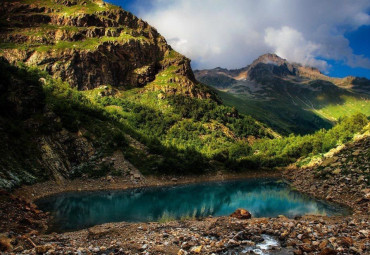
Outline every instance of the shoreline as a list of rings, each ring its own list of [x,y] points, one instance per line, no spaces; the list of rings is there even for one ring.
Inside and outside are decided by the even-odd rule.
[[[368,250],[367,243],[369,239],[369,216],[363,213],[339,216],[309,215],[293,218],[288,218],[284,216],[241,219],[228,216],[207,217],[200,219],[177,220],[165,222],[117,222],[100,224],[84,229],[68,232],[48,234],[41,232],[35,235],[29,235],[29,239],[38,246],[33,246],[28,240],[19,242],[23,245],[19,249],[26,253],[33,253],[39,251],[47,251],[51,253],[67,254],[71,253],[94,254],[106,253],[131,254],[135,253],[184,255],[197,253],[202,254],[219,254],[228,251],[241,251],[247,247],[254,247],[263,241],[262,234],[266,234],[278,240],[279,246],[270,250],[279,254],[335,254],[335,252],[350,254],[362,254]],[[240,173],[226,173],[220,172],[198,176],[147,176],[134,183],[132,177],[107,177],[96,179],[82,179],[68,180],[61,183],[50,181],[22,187],[16,190],[11,194],[32,202],[41,198],[67,192],[84,192],[124,190],[137,188],[174,186],[205,182],[229,181],[256,178],[276,178],[288,183],[297,191],[314,198],[339,204],[354,210],[358,207],[339,193],[333,193],[333,199],[322,197],[323,192],[311,192],[309,187],[313,185],[315,180],[319,186],[323,185],[321,180],[313,179],[312,173],[302,170],[285,169],[252,171]],[[49,215],[43,219],[48,221]]]
[[[206,174],[198,176],[191,175],[187,176],[146,176],[135,183],[127,177],[112,177],[112,176],[95,179],[86,179],[80,178],[72,180],[65,180],[61,183],[54,181],[48,181],[20,187],[10,193],[27,201],[32,202],[42,198],[65,193],[74,192],[114,191],[141,188],[159,187],[174,186],[190,184],[210,182],[225,181],[240,180],[254,178],[281,178],[287,181],[287,179],[283,177],[283,170],[263,170],[261,171],[255,171],[236,173],[221,172],[210,174]]]

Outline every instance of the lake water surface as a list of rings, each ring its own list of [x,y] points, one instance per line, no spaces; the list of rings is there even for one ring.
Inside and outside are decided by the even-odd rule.
[[[316,214],[332,216],[350,214],[348,209],[334,204],[314,199],[293,190],[284,182],[274,179],[249,179],[247,180],[202,183],[167,187],[144,188],[116,191],[75,192],[59,194],[41,199],[36,202],[40,209],[51,212],[54,217],[50,227],[51,231],[61,232],[81,229],[104,223],[125,221],[130,222],[144,222],[186,218],[229,215],[238,208],[244,208],[251,212],[253,217],[274,217],[281,215],[292,217],[308,214]]]

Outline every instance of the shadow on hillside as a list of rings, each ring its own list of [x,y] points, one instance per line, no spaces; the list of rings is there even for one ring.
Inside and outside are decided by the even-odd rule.
[[[235,106],[241,113],[245,113],[262,122],[267,124],[276,131],[286,135],[291,133],[303,135],[312,133],[323,128],[328,129],[332,127],[335,123],[332,116],[326,116],[322,110],[330,106],[345,107],[347,98],[352,98],[355,100],[369,100],[370,97],[365,94],[357,94],[341,88],[330,82],[319,80],[314,80],[307,84],[298,84],[275,77],[269,77],[262,81],[266,89],[264,91],[268,100],[259,99],[253,99],[242,94],[234,94],[220,91],[215,89],[226,105]],[[342,110],[347,111],[344,107]]]
[[[87,130],[87,137],[101,153],[110,153],[118,149],[122,150],[126,157],[130,161],[143,172],[155,174],[181,174],[202,173],[209,167],[208,161],[203,155],[192,149],[180,150],[172,146],[163,146],[157,138],[144,136],[132,128],[118,121],[117,117],[110,114],[98,107],[85,100],[81,93],[72,89],[64,89],[56,80],[52,86],[42,85],[41,81],[45,79],[39,71],[24,67],[13,67],[5,59],[0,59],[0,100],[0,133],[2,145],[0,149],[1,157],[0,177],[11,182],[15,177],[20,184],[50,179],[52,170],[43,160],[39,142],[41,137],[47,137],[53,140],[57,136],[62,147],[57,149],[68,156],[71,162],[77,162],[76,156],[79,152],[72,146],[74,142],[59,140],[61,131],[66,130],[72,134],[76,134],[82,129]],[[126,140],[126,133],[148,147],[150,155],[146,156],[139,151],[133,150]]]

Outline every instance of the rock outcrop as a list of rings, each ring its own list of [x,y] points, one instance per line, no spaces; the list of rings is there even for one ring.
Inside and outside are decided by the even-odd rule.
[[[112,139],[98,137],[81,126],[67,130],[66,122],[62,120],[60,116],[51,109],[52,105],[48,101],[42,87],[42,82],[37,75],[25,70],[12,66],[5,60],[0,57],[0,141],[2,145],[0,149],[0,188],[11,189],[21,184],[53,179],[60,183],[69,178],[79,177],[88,171],[87,177],[99,177],[106,174],[113,170],[117,175],[129,170],[128,166],[115,166],[113,162],[104,160],[105,154],[101,152],[112,143]],[[108,122],[103,129],[99,128],[95,130],[100,136],[102,131],[112,133],[110,129],[104,130],[112,124]],[[92,117],[93,122],[99,120]],[[113,143],[120,143],[116,139]],[[137,142],[131,138],[132,142]]]
[[[174,93],[181,93],[200,98],[211,97],[210,93],[203,90],[198,87],[191,68],[189,59],[173,51],[166,41],[157,31],[146,22],[140,19],[118,7],[97,0],[73,1],[45,0],[29,4],[25,1],[5,1],[0,4],[0,13],[4,21],[0,25],[0,54],[13,64],[20,61],[28,65],[36,66],[59,78],[80,90],[88,90],[104,85],[111,85],[118,88],[127,89],[135,87],[142,87],[154,80],[159,72],[172,66],[179,77],[176,81],[180,88]]]

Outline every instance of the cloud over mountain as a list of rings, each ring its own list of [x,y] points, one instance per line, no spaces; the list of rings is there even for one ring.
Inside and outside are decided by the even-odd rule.
[[[139,15],[152,24],[164,35],[175,49],[193,59],[197,68],[209,68],[217,66],[232,68],[244,66],[260,55],[267,52],[274,52],[289,60],[316,66],[325,71],[329,66],[324,59],[329,59],[341,61],[352,67],[359,67],[370,68],[370,60],[363,56],[354,54],[348,40],[344,37],[345,33],[355,30],[363,25],[370,25],[370,2],[366,0],[349,1],[345,0],[330,1],[312,0],[261,0],[257,1],[249,0],[179,0],[175,1],[167,0],[152,0],[149,7],[138,10]]]

